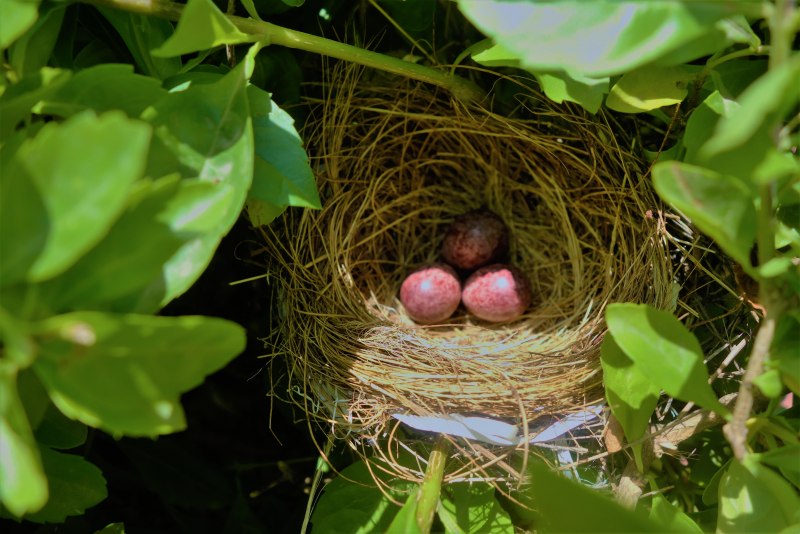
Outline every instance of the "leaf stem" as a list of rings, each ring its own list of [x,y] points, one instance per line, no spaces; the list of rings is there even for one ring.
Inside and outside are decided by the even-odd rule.
[[[240,31],[257,37],[271,44],[293,48],[323,55],[382,70],[442,87],[450,92],[458,99],[465,102],[481,101],[486,95],[478,86],[468,80],[431,67],[417,64],[387,55],[265,22],[236,16],[226,16]],[[184,5],[162,0],[80,0],[85,2],[130,12],[160,17],[175,21],[179,21]]]
[[[440,435],[437,439],[430,454],[424,478],[420,488],[418,499],[416,517],[418,526],[423,534],[429,534],[432,524],[433,518],[439,502],[445,465],[450,453],[450,444],[445,435]]]

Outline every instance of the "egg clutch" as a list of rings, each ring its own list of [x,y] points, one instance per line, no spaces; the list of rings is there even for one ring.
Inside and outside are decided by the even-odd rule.
[[[486,209],[470,211],[458,216],[448,228],[442,243],[440,254],[443,261],[425,265],[411,272],[403,281],[400,291],[400,299],[409,316],[419,324],[439,324],[450,318],[462,301],[469,313],[482,320],[490,322],[505,322],[518,319],[531,304],[531,287],[526,275],[519,269],[507,263],[509,236],[508,227],[498,215]]]

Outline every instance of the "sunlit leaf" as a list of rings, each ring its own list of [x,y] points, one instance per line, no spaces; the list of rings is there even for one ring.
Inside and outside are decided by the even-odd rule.
[[[2,24],[0,24],[0,50],[4,50],[34,25],[38,17],[39,0],[0,0],[0,20],[2,20]]]
[[[389,525],[399,509],[380,490],[374,482],[373,475],[365,461],[361,460],[347,467],[326,486],[314,509],[311,519],[313,532],[324,532],[332,534],[364,534],[376,532],[386,532]],[[374,473],[383,478],[393,489],[394,497],[403,501],[407,499],[410,489],[408,484],[394,481],[373,466]]]
[[[655,188],[659,195],[690,218],[699,229],[711,237],[732,257],[747,269],[750,265],[750,252],[755,240],[756,230],[756,213],[750,189],[735,177],[722,175],[705,168],[678,162],[663,162],[655,165],[653,169],[653,180]]]
[[[184,8],[174,34],[162,45],[156,49],[152,50],[152,55],[158,57],[178,56],[212,48],[218,46],[254,42],[256,38],[240,31],[211,0],[189,0]]]
[[[321,205],[313,173],[309,165],[308,156],[303,148],[302,141],[294,126],[294,121],[291,116],[270,100],[268,94],[251,86],[248,92],[254,113],[253,127],[256,153],[255,166],[252,187],[249,194],[248,211],[251,222],[256,226],[267,224],[289,206],[295,206],[319,209]]]
[[[626,509],[611,499],[581,484],[568,480],[561,475],[555,473],[539,461],[531,460],[529,464],[530,483],[525,490],[539,519],[536,523],[536,532],[663,532],[663,526],[650,520],[641,513]]]
[[[149,171],[159,176],[174,172],[178,166],[185,175],[213,185],[220,193],[213,198],[220,204],[212,209],[222,211],[215,227],[182,246],[166,263],[162,272],[142,295],[141,299],[132,309],[150,312],[158,309],[188,289],[206,268],[221,239],[231,228],[239,216],[253,178],[254,156],[253,127],[248,103],[246,69],[253,66],[250,61],[242,61],[234,70],[210,83],[192,85],[183,91],[172,93],[146,111],[143,117],[153,123],[155,134],[154,158],[149,162]]]
[[[387,532],[395,532],[407,534],[423,534],[417,522],[418,496],[414,491],[407,498],[405,503],[396,514],[387,528]]]
[[[61,124],[51,123],[42,128],[36,136],[22,145],[0,178],[2,213],[0,220],[0,239],[9,253],[0,254],[0,271],[5,284],[24,277],[31,281],[45,280],[65,270],[104,236],[124,206],[131,184],[142,175],[150,136],[150,127],[139,121],[132,121],[119,112],[110,112],[97,118],[92,112],[78,115]]]
[[[645,375],[656,385],[672,396],[685,401],[691,401],[702,407],[727,415],[730,411],[721,404],[708,383],[708,374],[704,364],[701,346],[695,337],[671,313],[656,309],[648,305],[628,304],[610,304],[606,310],[606,322],[615,342],[636,365],[641,373]]]
[[[686,533],[691,532],[702,533],[703,531],[696,523],[683,512],[671,504],[661,495],[653,496],[650,519],[662,525],[665,532],[675,532]]]
[[[476,482],[474,483],[457,483],[446,486],[438,510],[439,517],[449,534],[478,532],[499,534],[514,532],[513,524],[508,514],[500,504],[495,495],[495,489],[490,483]]]
[[[47,481],[44,474],[41,458],[23,406],[17,392],[17,371],[14,365],[4,359],[0,359],[0,452],[0,502],[13,514],[17,516],[38,510],[46,503],[48,496]]]
[[[606,397],[613,414],[621,424],[628,442],[633,443],[644,435],[648,429],[650,418],[656,406],[660,392],[647,375],[643,368],[637,365],[624,354],[610,333],[605,336],[601,348],[601,363],[603,370],[603,382],[605,387]],[[641,456],[641,444],[634,448],[638,467],[643,468]]]
[[[747,456],[741,462],[734,459],[720,483],[719,496],[718,532],[724,533],[743,532],[777,532],[787,526],[800,521],[800,498],[789,483],[770,469],[761,465],[754,457]]]
[[[684,100],[688,93],[688,85],[693,75],[687,67],[679,66],[669,67],[650,65],[638,69],[625,74],[613,85],[606,100],[606,105],[613,110],[628,113],[638,113],[676,104]]]
[[[18,40],[12,46],[9,52],[10,63],[18,76],[23,77],[29,74],[33,74],[43,67],[47,66],[59,33],[66,8],[64,5],[56,5],[42,10],[36,23]]]
[[[779,469],[786,479],[790,481],[796,487],[800,489],[800,449],[800,444],[787,445],[764,452],[755,455],[759,462]]]
[[[138,118],[146,108],[167,94],[158,80],[135,73],[132,65],[122,64],[104,64],[79,71],[67,81],[41,99],[35,108],[36,113],[68,117],[90,108],[98,113],[114,110],[124,111],[130,118]]]
[[[770,160],[776,157],[777,149],[771,129],[781,120],[786,113],[800,102],[800,86],[797,82],[800,77],[800,56],[796,55],[778,68],[770,71],[750,85],[740,96],[739,105],[717,123],[714,134],[699,150],[698,161],[708,167],[720,173],[736,176],[748,183],[775,179],[775,175],[759,168],[766,163],[775,164]]]
[[[677,64],[708,54],[708,42],[697,40],[713,33],[719,34],[718,49],[725,45],[724,33],[716,27],[716,23],[730,14],[730,8],[723,4],[692,2],[646,2],[602,0],[590,2],[571,0],[544,2],[509,0],[459,0],[459,7],[466,17],[487,36],[517,55],[525,68],[544,71],[562,70],[578,72],[588,76],[608,76],[632,70],[678,50],[682,52]]]
[[[720,118],[729,114],[739,105],[736,101],[724,98],[719,91],[714,91],[696,108],[692,112],[688,119],[682,141],[686,149],[684,161],[691,164],[697,164],[697,152],[713,133],[715,127]]]
[[[39,325],[41,355],[33,366],[58,408],[68,416],[117,435],[152,436],[181,430],[186,426],[179,395],[200,384],[205,376],[224,366],[244,348],[245,341],[243,329],[239,326],[219,319],[193,316],[179,317],[159,317],[139,315],[114,315],[95,312],[77,312],[47,319]]]

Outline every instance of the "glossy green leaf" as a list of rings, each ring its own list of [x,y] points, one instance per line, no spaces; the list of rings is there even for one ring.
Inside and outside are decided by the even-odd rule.
[[[686,533],[691,532],[702,533],[703,531],[696,523],[683,512],[669,502],[661,495],[657,495],[653,497],[650,515],[650,519],[663,526],[664,532],[675,532]]]
[[[632,443],[639,439],[648,431],[650,418],[656,406],[661,389],[656,387],[642,368],[625,355],[610,333],[605,336],[601,348],[601,363],[607,402],[613,414],[621,424],[628,442]],[[641,444],[634,448],[637,464],[642,469]]]
[[[717,470],[708,482],[702,494],[702,502],[707,506],[711,506],[716,505],[719,501],[719,487],[723,477],[726,475],[731,461],[729,460]]]
[[[688,93],[688,86],[693,75],[687,67],[681,66],[670,67],[666,66],[649,65],[624,74],[612,87],[606,100],[606,106],[613,110],[628,113],[638,113],[676,104],[683,101]]]
[[[653,181],[656,190],[661,197],[688,216],[699,229],[711,237],[732,257],[746,269],[750,267],[750,251],[755,240],[756,230],[756,213],[750,190],[739,180],[731,176],[724,176],[704,168],[678,162],[665,162],[656,164],[653,169]]]
[[[796,395],[800,396],[800,352],[797,348],[800,344],[800,317],[790,313],[786,313],[779,320],[772,346],[769,363],[771,367],[780,370],[783,381]]]
[[[41,68],[47,66],[55,44],[64,17],[65,5],[56,5],[42,10],[36,23],[18,40],[12,46],[9,51],[9,59],[15,74],[21,77],[36,73]]]
[[[220,191],[214,198],[219,204],[212,209],[223,212],[215,227],[185,244],[167,262],[161,274],[152,283],[135,309],[139,311],[154,311],[187,290],[205,269],[221,239],[231,228],[240,214],[253,178],[254,154],[253,130],[246,89],[246,67],[252,67],[251,62],[243,60],[233,71],[211,83],[192,85],[184,91],[171,93],[147,111],[142,117],[152,121],[155,133],[155,158],[162,162],[149,162],[151,172],[173,172],[177,163],[185,175],[213,185]]]
[[[727,415],[730,411],[719,402],[716,395],[708,383],[708,374],[703,361],[703,355],[701,347],[694,335],[670,313],[656,309],[648,305],[628,304],[610,304],[606,310],[606,322],[615,341],[625,354],[633,361],[640,372],[649,377],[652,382],[671,396],[686,401],[691,401],[700,406]]]
[[[36,441],[41,445],[54,449],[71,449],[79,446],[85,443],[88,436],[88,427],[83,423],[67,417],[62,413],[51,403],[50,403],[44,417],[36,428],[35,433]]]
[[[711,71],[709,79],[706,85],[709,91],[717,90],[727,99],[732,99],[737,97],[746,89],[758,78],[766,72],[768,61],[749,58],[745,58],[726,62],[717,66]]]
[[[242,5],[250,16],[251,17],[256,20],[262,20],[254,4],[254,0],[241,0]]]
[[[63,272],[102,238],[123,208],[132,183],[142,175],[150,136],[150,129],[146,124],[128,119],[122,113],[110,112],[99,117],[89,112],[75,116],[63,123],[50,123],[41,129],[36,137],[23,143],[0,178],[2,210],[0,237],[7,252],[0,256],[0,273],[4,285],[24,277],[31,281],[41,281]]]
[[[165,263],[186,243],[215,229],[227,214],[225,209],[230,203],[231,190],[195,179],[180,180],[176,175],[153,182],[141,183],[138,189],[130,198],[131,204],[115,223],[105,239],[63,274],[45,284],[40,291],[40,298],[47,300],[52,308],[58,311],[78,308],[105,309],[109,306],[112,311],[131,311],[116,307],[116,299],[139,293],[151,284],[152,280],[161,276]]]
[[[546,96],[555,102],[560,103],[566,101],[578,103],[588,111],[596,114],[609,88],[609,77],[592,78],[576,72],[557,71],[547,72],[531,70],[529,72],[534,75]],[[488,40],[477,45],[472,56],[474,60],[486,66],[523,68],[518,56],[501,45],[493,44]]]
[[[17,392],[17,370],[8,360],[0,359],[0,452],[0,503],[13,514],[17,516],[38,510],[46,503],[48,496],[48,489],[38,448],[35,443],[24,409]]]
[[[381,491],[376,485],[369,467],[362,459],[347,467],[326,486],[314,509],[311,517],[312,531],[333,534],[364,534],[376,532],[388,532],[387,528],[399,509]],[[388,477],[373,466],[373,471],[391,486],[394,497],[404,501],[409,494],[409,484],[391,481]]]
[[[182,430],[186,425],[180,402],[180,394],[200,384],[204,377],[225,365],[245,347],[245,337],[242,327],[220,319],[193,316],[179,317],[158,317],[139,315],[115,315],[96,312],[77,312],[47,319],[40,324],[40,357],[33,366],[56,405],[65,415],[117,435],[153,436]]]
[[[167,20],[142,14],[129,13],[116,9],[100,6],[96,7],[114,27],[127,46],[136,64],[145,75],[158,79],[163,80],[180,72],[182,65],[180,57],[156,57],[151,51],[161,46],[173,34],[174,30],[172,23]]]
[[[174,33],[163,45],[152,51],[152,55],[158,57],[165,57],[178,56],[208,49],[227,44],[231,45],[250,42],[254,42],[256,38],[240,31],[211,0],[188,0]]]
[[[417,492],[413,492],[407,498],[405,503],[396,514],[387,528],[386,532],[395,532],[407,534],[423,534],[418,524],[416,515],[418,507],[418,497]]]
[[[535,523],[537,532],[663,532],[663,527],[640,513],[624,508],[611,499],[585,486],[569,480],[551,471],[547,466],[536,460],[530,460],[529,465],[529,473],[530,483],[525,491],[531,497],[531,503],[540,520]]]
[[[0,50],[4,50],[10,46],[14,41],[22,36],[28,29],[34,25],[38,17],[38,10],[40,2],[36,0],[0,0],[0,20],[2,20],[2,24],[0,24]]]
[[[146,108],[167,94],[158,80],[133,73],[133,65],[119,64],[104,64],[78,71],[73,77],[40,100],[35,109],[37,113],[67,117],[91,109],[98,113],[115,110],[123,111],[131,118],[138,118]]]
[[[438,515],[446,529],[447,533],[457,534],[466,533],[513,533],[514,529],[511,518],[495,497],[495,488],[489,483],[478,482],[474,483],[457,483],[446,486],[445,490],[446,494],[442,497],[438,509]]]
[[[729,468],[720,483],[719,496],[718,532],[724,533],[741,532],[776,532],[787,526],[800,521],[800,498],[789,483],[770,469],[758,463],[755,458],[748,456],[742,461],[733,460]]]
[[[81,515],[89,508],[99,503],[107,497],[106,482],[100,470],[94,465],[77,455],[60,453],[47,448],[41,448],[41,454],[49,488],[50,496],[45,506],[37,512],[25,516],[25,520],[41,523],[56,523],[63,522],[67,517]]]
[[[754,455],[759,462],[779,469],[786,479],[790,481],[794,486],[800,489],[800,445],[794,444],[792,445],[787,445],[761,453]]]
[[[487,36],[517,55],[525,68],[537,71],[572,71],[595,77],[623,73],[652,62],[680,49],[682,53],[675,65],[708,54],[708,42],[698,40],[712,33],[722,31],[716,28],[717,22],[730,14],[728,6],[711,3],[615,1],[603,0],[590,2],[571,0],[544,2],[511,0],[461,0],[457,3],[465,16]]]
[[[319,209],[321,205],[313,173],[309,165],[308,156],[303,147],[302,141],[294,126],[294,121],[290,115],[269,99],[269,95],[263,91],[251,86],[248,90],[253,111],[254,119],[253,126],[256,156],[252,187],[249,194],[248,213],[254,226],[268,224],[288,206],[295,206]]]
[[[698,161],[717,172],[736,176],[748,183],[759,182],[775,178],[772,174],[758,168],[771,158],[775,158],[778,148],[774,145],[772,130],[785,114],[800,102],[800,86],[797,82],[800,77],[800,56],[795,56],[775,70],[771,70],[748,87],[741,95],[739,99],[740,106],[718,122],[714,134],[700,150],[698,154]]]
[[[691,164],[697,164],[697,152],[711,136],[717,123],[721,117],[729,115],[739,105],[736,101],[724,98],[719,91],[714,91],[696,108],[692,112],[688,119],[682,141],[686,149],[684,161]]]

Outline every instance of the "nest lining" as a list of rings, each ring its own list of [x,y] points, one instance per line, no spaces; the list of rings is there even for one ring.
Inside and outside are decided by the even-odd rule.
[[[644,178],[639,160],[616,144],[610,126],[571,108],[555,107],[520,85],[528,106],[525,119],[510,119],[477,106],[466,106],[423,84],[395,79],[389,84],[364,82],[361,69],[342,65],[331,72],[323,98],[311,101],[313,112],[304,133],[323,202],[322,211],[289,209],[279,223],[263,229],[281,288],[282,311],[281,353],[288,358],[293,401],[335,435],[373,439],[385,433],[392,414],[474,414],[517,422],[573,412],[602,398],[598,351],[604,334],[603,309],[610,302],[644,302],[663,308],[672,305],[671,264],[656,223],[645,214],[659,207]],[[458,214],[484,206],[499,214],[510,228],[510,260],[529,275],[535,301],[520,320],[495,326],[475,319],[460,308],[447,325],[417,326],[404,311],[397,297],[403,278],[416,267],[437,260],[445,228]]]

